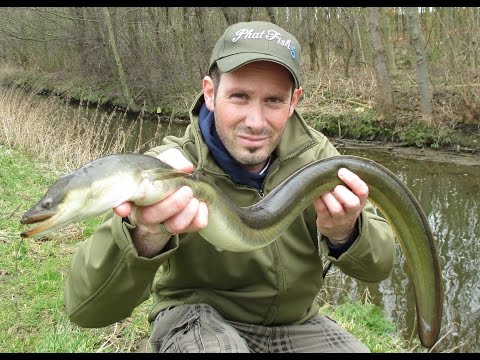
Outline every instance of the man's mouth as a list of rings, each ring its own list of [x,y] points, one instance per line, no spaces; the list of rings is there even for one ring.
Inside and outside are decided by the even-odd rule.
[[[239,136],[238,136],[243,145],[247,147],[259,147],[263,145],[269,137],[261,136],[241,135]]]

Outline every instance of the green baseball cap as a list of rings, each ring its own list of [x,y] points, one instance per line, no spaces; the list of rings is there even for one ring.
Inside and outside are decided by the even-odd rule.
[[[297,39],[292,35],[273,23],[261,21],[255,21],[251,22],[241,22],[230,26],[219,39],[214,47],[210,61],[209,72],[216,63],[221,72],[230,72],[246,64],[256,61],[271,61],[282,65],[290,71],[295,81],[295,88],[299,87],[300,83],[299,79],[301,59],[301,48]]]

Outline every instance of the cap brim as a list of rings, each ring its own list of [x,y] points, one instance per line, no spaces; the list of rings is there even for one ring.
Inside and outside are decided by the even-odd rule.
[[[294,79],[295,83],[295,88],[299,88],[299,79],[295,75],[291,68],[287,64],[277,57],[265,54],[255,53],[243,53],[232,55],[216,60],[217,65],[221,72],[225,72],[224,73],[233,71],[238,68],[249,63],[257,61],[269,61],[277,63],[283,66],[290,71]]]

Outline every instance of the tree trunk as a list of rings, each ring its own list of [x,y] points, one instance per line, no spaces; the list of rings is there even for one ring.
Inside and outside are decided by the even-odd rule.
[[[348,79],[349,77],[349,69],[350,63],[353,53],[353,48],[350,42],[349,41],[345,43],[346,50],[343,52],[344,68],[344,77]]]
[[[391,118],[394,112],[394,101],[393,90],[387,64],[387,58],[385,52],[383,35],[380,25],[380,7],[371,7],[369,10],[369,24],[374,52],[375,76],[377,88],[376,110],[377,114],[377,120],[381,120]]]
[[[447,46],[447,48],[448,60],[450,69],[454,70],[456,67],[455,53],[454,44],[453,38],[455,30],[453,12],[453,8],[447,7],[446,9],[445,7],[446,21],[446,36],[448,40],[448,42],[450,46]]]
[[[381,14],[380,12],[381,20],[381,26],[384,32],[385,47],[385,51],[387,59],[388,69],[391,76],[395,76],[397,73],[397,69],[395,59],[395,54],[393,44],[391,40],[392,39],[391,22],[390,15],[387,13],[386,8],[381,8]]]
[[[367,62],[366,61],[364,49],[365,49],[364,41],[362,41],[362,37],[361,30],[362,26],[361,26],[360,22],[362,18],[362,12],[360,12],[356,14],[358,15],[353,17],[355,24],[355,26],[358,44],[356,47],[358,50],[356,53],[356,61],[360,61],[363,63]]]
[[[344,77],[349,79],[349,69],[354,50],[353,38],[354,36],[354,24],[352,20],[352,10],[342,9],[339,15],[345,18],[344,20],[337,19],[337,22],[341,29],[344,36],[342,40],[343,44],[341,45],[342,49],[342,54],[344,65]]]
[[[317,54],[317,50],[316,41],[314,40],[309,42],[309,46],[310,66],[310,71],[315,72],[319,69],[318,59]]]
[[[270,22],[274,23],[274,24],[278,25],[278,21],[275,15],[275,11],[273,7],[266,7],[266,9],[268,16],[270,20]]]
[[[204,7],[194,7],[194,15],[195,21],[197,25],[199,38],[196,41],[198,47],[199,43],[201,49],[208,49],[209,54],[214,48],[210,48],[207,42],[207,38],[205,24],[205,20],[206,16],[204,15],[205,9]],[[198,66],[199,72],[199,77],[203,77],[208,66],[208,60],[206,57],[204,62],[202,57],[198,56],[196,60]]]
[[[365,63],[369,63],[373,62],[372,46],[370,33],[369,28],[369,12],[368,8],[364,8],[359,15],[360,19],[361,19],[360,23],[361,25],[360,32],[362,39],[362,52],[364,59]]]
[[[94,8],[93,11],[97,20],[94,25],[95,32],[97,36],[97,42],[103,45],[101,47],[103,50],[103,58],[106,62],[105,67],[102,62],[99,67],[102,68],[106,68],[111,77],[112,78],[116,79],[115,65],[111,55],[111,50],[108,46],[108,41],[103,24],[104,20],[104,16],[101,11],[101,8]]]
[[[467,21],[469,32],[468,30],[467,45],[469,60],[469,65],[475,70],[477,69],[478,61],[478,43],[480,39],[480,23],[477,22],[477,19],[479,19],[480,13],[478,9],[473,8],[469,8],[468,10],[466,23]],[[477,12],[477,14],[474,13]]]
[[[416,7],[407,7],[406,11],[408,18],[411,40],[412,45],[416,55],[416,67],[417,81],[419,86],[420,102],[420,110],[423,118],[431,125],[433,118],[433,95],[432,88],[429,76],[428,66],[426,60],[424,48],[424,41],[419,29],[418,15]]]
[[[75,45],[76,43],[76,51],[78,55],[80,65],[82,69],[88,68],[88,60],[86,55],[88,46],[87,48],[86,42],[87,38],[87,32],[86,25],[84,20],[86,17],[85,15],[86,9],[82,7],[72,7],[70,9],[72,16],[76,18],[76,20],[74,24],[76,32]]]
[[[317,49],[317,42],[318,34],[317,30],[316,11],[315,9],[308,9],[312,11],[305,10],[304,23],[305,24],[302,28],[303,36],[308,44],[309,50],[310,67],[310,71],[315,72],[318,70],[319,66],[318,62]]]
[[[248,7],[247,9],[246,7],[245,14],[245,21],[248,22],[252,21],[253,12],[253,8],[252,7]]]
[[[318,42],[320,54],[320,62],[322,66],[322,67],[327,68],[328,66],[328,52],[325,38],[320,32],[320,34],[318,37]],[[320,25],[318,26],[322,26],[324,25]]]
[[[229,8],[225,7],[221,7],[222,14],[223,14],[227,22],[228,26],[230,26],[238,22],[239,20],[238,14],[237,14]]]
[[[117,68],[118,73],[118,77],[120,84],[121,89],[121,93],[125,100],[129,103],[131,102],[135,108],[135,104],[132,98],[130,90],[126,80],[124,68],[118,51],[117,44],[115,36],[111,19],[110,13],[107,7],[103,7],[103,12],[107,29],[108,39],[115,61]]]

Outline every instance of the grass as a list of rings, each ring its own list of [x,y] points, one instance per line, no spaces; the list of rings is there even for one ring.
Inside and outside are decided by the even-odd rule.
[[[346,299],[339,305],[335,306],[330,304],[326,304],[322,306],[319,312],[324,315],[328,316],[336,321],[343,327],[368,347],[371,351],[376,353],[405,352],[410,352],[408,343],[402,339],[396,327],[393,323],[386,319],[381,309],[372,303],[359,300],[352,302]]]
[[[62,231],[40,239],[20,239],[19,234],[24,227],[18,220],[22,213],[43,194],[46,188],[57,176],[53,173],[42,170],[40,165],[21,152],[0,145],[0,254],[0,282],[2,290],[0,301],[0,352],[86,352],[107,351],[128,352],[134,349],[138,340],[148,336],[149,330],[146,318],[150,301],[146,302],[136,309],[132,317],[108,327],[99,329],[82,329],[70,322],[64,310],[63,295],[63,285],[68,274],[71,257],[79,242],[90,235],[102,220],[98,218],[75,225],[71,225]]]
[[[48,168],[58,173],[73,170],[103,155],[124,152],[128,149],[133,152],[138,152],[146,146],[142,141],[140,130],[143,124],[143,116],[139,115],[137,121],[132,122],[127,119],[127,112],[120,112],[115,108],[109,111],[102,111],[99,105],[94,108],[90,107],[88,103],[79,103],[76,109],[69,106],[59,98],[52,97],[39,99],[34,93],[27,95],[20,89],[7,89],[0,87],[0,143],[10,148],[20,149],[35,159],[40,159],[50,167]],[[160,121],[148,142],[159,143],[162,126]]]
[[[124,321],[102,329],[82,329],[71,323],[65,314],[63,300],[63,285],[69,270],[71,256],[80,241],[92,234],[101,222],[101,217],[70,226],[46,238],[25,240],[18,237],[23,227],[19,222],[20,216],[43,195],[48,186],[61,175],[93,159],[105,154],[125,151],[127,144],[136,142],[139,149],[138,139],[132,139],[126,125],[115,117],[114,111],[105,114],[96,109],[92,110],[82,103],[73,111],[56,98],[38,102],[33,95],[27,97],[22,91],[0,89],[0,283],[2,288],[0,302],[0,352],[87,352],[132,351],[138,340],[148,336],[147,312],[150,305],[149,300],[136,309],[132,316]],[[68,116],[69,127],[64,126]]]

